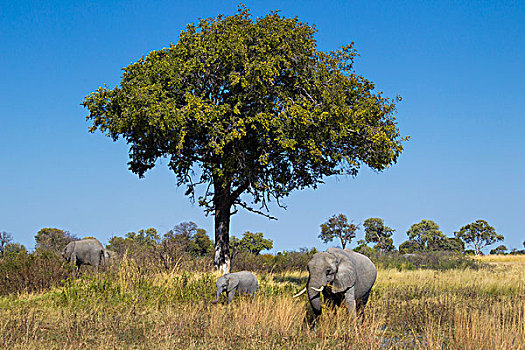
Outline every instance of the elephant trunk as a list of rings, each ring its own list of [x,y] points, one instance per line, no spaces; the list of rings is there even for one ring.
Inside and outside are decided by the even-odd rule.
[[[215,304],[219,302],[220,296],[223,292],[223,290],[221,289],[217,289],[216,298],[216,300],[211,302],[214,304]]]
[[[315,314],[320,315],[322,311],[321,306],[321,300],[320,296],[321,296],[322,289],[326,283],[322,283],[319,279],[311,279],[307,282],[307,290],[309,301]]]

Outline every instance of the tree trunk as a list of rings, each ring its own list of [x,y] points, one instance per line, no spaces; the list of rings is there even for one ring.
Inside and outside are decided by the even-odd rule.
[[[474,241],[474,245],[473,243],[475,255],[480,255],[481,251],[481,242],[477,241]]]
[[[345,248],[346,244],[346,240],[341,237],[340,238],[341,244],[343,251]]]
[[[215,194],[213,199],[215,208],[215,246],[214,265],[224,274],[230,272],[229,235],[230,217],[231,212],[230,185],[228,184],[222,186],[215,181],[214,190]]]

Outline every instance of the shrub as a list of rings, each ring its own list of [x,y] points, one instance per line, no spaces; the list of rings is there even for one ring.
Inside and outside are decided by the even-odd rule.
[[[471,268],[476,269],[480,267],[480,263],[470,258],[460,254],[452,252],[424,252],[420,253],[402,254],[398,253],[382,254],[375,253],[369,256],[374,263],[379,267],[384,268],[396,268],[400,270],[425,269],[438,270],[446,270],[460,268]]]
[[[293,270],[305,270],[310,258],[317,252],[314,247],[312,250],[301,249],[300,251],[286,251],[280,252],[276,255],[267,254],[257,255],[247,252],[239,252],[233,261],[232,266],[232,271],[246,270],[260,272],[281,272]]]
[[[59,256],[49,251],[43,251],[38,253],[28,254],[25,250],[17,254],[6,254],[0,261],[0,294],[5,295],[14,293],[31,292],[38,292],[61,284],[63,280],[67,278],[71,275],[73,268],[62,260]]]

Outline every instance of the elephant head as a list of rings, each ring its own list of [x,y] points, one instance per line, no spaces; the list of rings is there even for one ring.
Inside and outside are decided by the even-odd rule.
[[[216,300],[212,302],[216,304],[219,300],[220,296],[225,291],[228,295],[233,292],[232,291],[236,289],[239,283],[239,278],[234,274],[225,274],[218,279],[216,283],[217,292],[216,293]]]
[[[74,249],[74,244],[67,244],[62,251],[62,256],[66,261],[70,261],[72,253],[73,253]]]
[[[345,292],[349,288],[353,287],[356,281],[356,276],[355,265],[351,258],[341,250],[336,250],[328,249],[327,252],[320,252],[316,253],[308,264],[309,278],[306,287],[310,303],[315,314],[317,315],[321,314],[321,302],[320,295],[323,290],[327,293],[335,295]]]

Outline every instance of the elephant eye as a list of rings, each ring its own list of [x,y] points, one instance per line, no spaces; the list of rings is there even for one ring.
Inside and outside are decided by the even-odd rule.
[[[331,270],[333,269],[327,269],[326,274],[326,275],[330,275],[334,273],[335,272]]]

